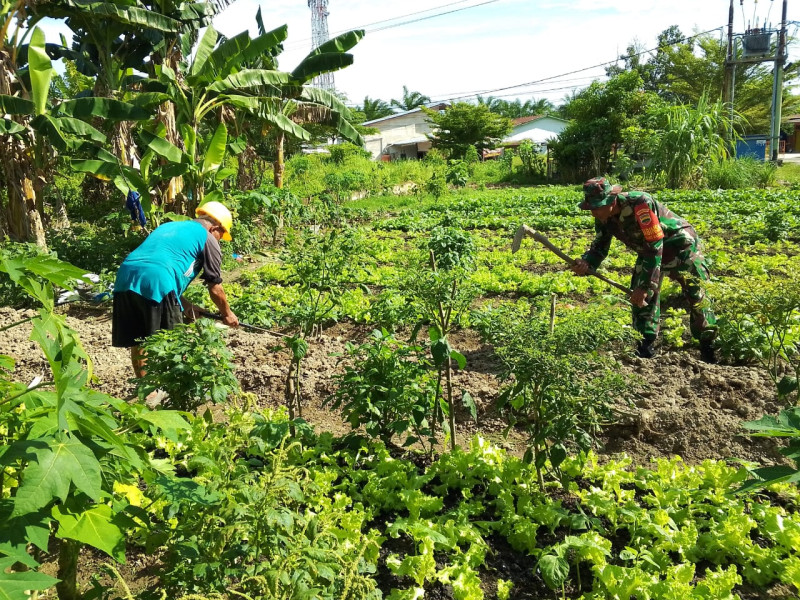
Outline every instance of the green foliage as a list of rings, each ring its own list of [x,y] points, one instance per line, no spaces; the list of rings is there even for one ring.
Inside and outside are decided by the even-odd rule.
[[[347,344],[347,354],[351,364],[347,365],[343,374],[336,377],[337,387],[335,394],[326,401],[335,409],[341,408],[343,416],[353,429],[363,427],[370,436],[378,438],[389,445],[396,435],[404,446],[419,442],[425,448],[426,442],[431,450],[435,440],[432,429],[437,400],[435,378],[429,361],[423,356],[423,348],[401,342],[385,330],[375,330],[367,342],[358,346]]]
[[[718,307],[721,348],[724,354],[736,359],[753,360],[766,370],[775,385],[780,399],[788,405],[796,405],[800,397],[797,380],[800,375],[800,284],[793,279],[780,281],[751,281],[749,285],[724,284],[716,285],[714,291],[715,303]]]
[[[706,166],[723,161],[729,157],[729,143],[726,138],[729,132],[740,124],[741,117],[737,115],[731,117],[729,108],[719,101],[713,104],[705,94],[698,101],[696,106],[673,106],[666,109],[663,114],[663,130],[659,136],[653,151],[651,169],[664,174],[668,187],[675,188],[697,184],[701,177]]]
[[[31,321],[31,340],[40,346],[50,370],[31,384],[11,382],[8,375],[14,363],[4,356],[0,361],[0,456],[0,513],[4,524],[0,531],[0,553],[4,555],[0,591],[6,597],[27,597],[20,588],[39,590],[52,585],[53,579],[37,573],[14,573],[17,563],[36,569],[42,553],[49,551],[54,538],[60,538],[59,578],[68,586],[75,585],[80,546],[89,545],[124,563],[126,532],[135,526],[128,502],[110,502],[116,484],[136,482],[153,475],[153,464],[132,432],[150,429],[153,433],[168,429],[173,432],[188,425],[179,415],[165,411],[156,418],[145,407],[121,402],[88,388],[92,377],[92,364],[75,331],[67,326],[65,317],[53,313],[53,285],[69,289],[84,271],[50,257],[12,257],[0,251],[0,269],[42,306],[37,315],[8,327]]]
[[[714,162],[706,166],[703,173],[707,187],[714,189],[765,188],[774,184],[777,166],[770,162],[760,162],[748,157],[747,158]]]
[[[632,71],[619,74],[602,83],[595,82],[574,96],[563,108],[564,116],[571,121],[557,139],[549,144],[557,163],[561,178],[566,181],[576,181],[586,179],[587,171],[593,175],[609,172],[612,145],[623,142],[623,131],[639,122],[645,115],[649,106],[656,102],[654,95],[642,92],[642,80],[638,72]]]
[[[350,142],[344,142],[346,143],[332,145],[328,146],[329,157],[331,162],[340,166],[344,164],[347,158],[352,157],[359,157],[367,159],[371,159],[371,154],[362,148]]]
[[[470,176],[468,163],[466,161],[458,160],[451,160],[447,169],[445,177],[445,181],[454,187],[458,188],[466,186]]]
[[[127,255],[143,241],[143,234],[124,230],[123,225],[129,225],[130,221],[127,216],[117,213],[98,220],[94,224],[87,222],[74,222],[69,229],[56,230],[49,235],[50,248],[61,259],[84,268],[88,272],[99,273],[103,271],[115,271]]]
[[[431,98],[416,91],[410,91],[404,84],[402,90],[402,98],[399,100],[393,98],[390,102],[390,106],[396,108],[399,112],[409,111],[431,102]]]
[[[478,150],[496,147],[504,137],[511,132],[511,121],[507,118],[492,112],[484,105],[475,105],[463,102],[454,104],[442,112],[424,108],[423,109],[432,125],[433,147],[449,152],[453,158],[461,159],[465,157],[471,146]]]
[[[740,491],[762,488],[778,483],[797,484],[800,480],[800,407],[795,406],[780,412],[778,416],[766,415],[757,420],[745,422],[741,425],[749,431],[751,436],[785,439],[788,443],[778,450],[781,454],[794,462],[794,467],[787,465],[779,465],[747,469],[752,478],[742,484]]]
[[[150,510],[154,523],[146,534],[146,545],[163,547],[164,571],[161,578],[166,593],[172,598],[187,594],[211,595],[220,594],[275,600],[315,597],[325,600],[379,600],[374,579],[379,543],[374,532],[363,532],[368,514],[340,494],[334,494],[325,466],[313,464],[316,440],[308,427],[301,430],[293,440],[285,417],[231,411],[224,425],[197,419],[191,432],[166,447],[172,462],[188,464],[196,475],[172,482],[157,479],[152,487],[155,503]]]
[[[440,226],[431,230],[427,244],[427,248],[433,255],[437,269],[448,271],[458,267],[470,268],[474,266],[477,252],[475,242],[471,234],[455,227],[448,227]]]
[[[163,405],[180,410],[193,411],[206,402],[222,403],[230,396],[239,392],[239,385],[234,373],[231,352],[226,349],[222,335],[215,322],[207,319],[201,319],[192,324],[180,325],[171,330],[161,330],[146,339],[141,346],[147,357],[146,374],[139,381],[138,393],[141,399],[156,390],[163,390],[168,396]]]
[[[431,195],[435,198],[440,198],[446,194],[448,190],[448,186],[447,175],[443,176],[440,171],[436,170],[424,185],[425,192]],[[449,174],[449,169],[447,173]]]
[[[480,162],[480,157],[477,148],[474,146],[470,146],[466,151],[464,158],[464,161],[472,168],[474,164]]]
[[[547,160],[545,155],[538,153],[530,140],[523,140],[518,149],[518,154],[522,162],[523,172],[528,179],[543,179],[547,171]]]
[[[292,226],[302,219],[307,216],[307,211],[301,200],[288,190],[276,188],[271,185],[265,185],[257,190],[232,195],[233,202],[238,205],[237,217],[234,221],[233,240],[236,249],[245,253],[253,253],[260,249],[259,233],[264,226],[271,232],[272,244],[276,242],[278,234],[283,228]],[[251,244],[246,244],[239,238],[251,239]]]
[[[601,424],[613,420],[613,399],[621,400],[629,396],[631,382],[614,368],[613,360],[598,354],[598,350],[616,342],[629,342],[632,334],[624,329],[603,310],[569,310],[559,313],[551,332],[546,315],[550,308],[522,305],[515,307],[508,306],[484,311],[479,318],[478,326],[487,341],[492,343],[504,366],[501,378],[511,381],[498,397],[497,406],[505,415],[510,427],[521,427],[528,437],[525,460],[534,464],[539,476],[540,487],[544,485],[543,472],[547,463],[557,472],[567,453],[567,446],[571,444],[579,450],[587,451],[595,444]]]

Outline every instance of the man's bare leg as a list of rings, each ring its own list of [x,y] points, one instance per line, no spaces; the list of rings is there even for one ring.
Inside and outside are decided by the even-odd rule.
[[[145,372],[144,368],[146,363],[146,357],[144,352],[140,346],[131,346],[131,361],[136,378],[140,378],[144,376]]]

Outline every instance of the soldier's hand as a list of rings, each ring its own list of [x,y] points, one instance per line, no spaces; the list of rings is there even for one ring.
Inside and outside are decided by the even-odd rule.
[[[577,259],[571,268],[574,273],[580,276],[584,276],[588,273],[590,269],[590,265],[586,260],[582,259]]]
[[[637,307],[641,308],[647,305],[646,301],[647,291],[641,288],[637,288],[631,292],[630,296],[630,300],[631,304]]]

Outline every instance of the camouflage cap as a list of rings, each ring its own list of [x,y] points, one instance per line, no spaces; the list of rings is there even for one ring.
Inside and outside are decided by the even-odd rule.
[[[612,186],[604,177],[597,177],[586,181],[583,185],[584,196],[584,200],[578,207],[583,210],[589,210],[602,207],[612,203],[621,189],[619,186]]]

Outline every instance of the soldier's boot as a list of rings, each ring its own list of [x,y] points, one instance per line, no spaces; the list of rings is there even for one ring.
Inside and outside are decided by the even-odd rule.
[[[717,364],[717,359],[713,339],[700,339],[700,351],[701,359],[705,362],[709,364]]]
[[[636,356],[647,359],[652,358],[656,355],[655,343],[656,341],[656,336],[652,335],[645,335],[638,345],[636,352]]]

